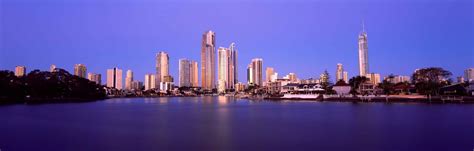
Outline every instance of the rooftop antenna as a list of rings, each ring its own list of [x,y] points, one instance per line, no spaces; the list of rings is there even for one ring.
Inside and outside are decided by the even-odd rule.
[[[362,22],[362,32],[365,32],[365,23],[363,19]]]

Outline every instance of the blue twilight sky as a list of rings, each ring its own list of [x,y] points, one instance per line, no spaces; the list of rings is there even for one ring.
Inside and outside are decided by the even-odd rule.
[[[264,67],[273,67],[282,76],[294,71],[299,78],[317,77],[326,69],[330,72],[333,81],[337,63],[342,63],[351,77],[358,74],[357,36],[361,29],[361,23],[364,19],[368,35],[370,71],[387,75],[391,73],[409,76],[416,68],[438,66],[453,72],[453,76],[460,76],[465,68],[474,67],[474,2],[470,0],[279,0],[170,0],[166,1],[150,0],[0,0],[0,69],[14,70],[15,65],[26,65],[28,72],[34,69],[48,70],[51,63],[72,72],[74,63],[86,64],[89,72],[102,73],[104,81],[106,69],[116,66],[125,70],[130,69],[134,71],[135,79],[143,81],[145,73],[155,73],[155,54],[160,51],[167,51],[170,56],[170,71],[176,82],[178,78],[178,59],[187,58],[200,61],[201,34],[207,30],[216,31],[217,46],[228,47],[231,42],[235,42],[238,49],[239,81],[246,81],[246,67],[252,58],[261,57],[264,61]]]

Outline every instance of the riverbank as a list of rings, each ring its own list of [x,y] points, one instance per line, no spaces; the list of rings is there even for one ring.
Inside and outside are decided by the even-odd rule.
[[[317,97],[311,98],[294,98],[272,97],[261,97],[255,98],[249,97],[245,98],[237,97],[236,98],[242,99],[257,100],[280,101],[307,101],[330,102],[351,102],[370,103],[374,102],[397,103],[443,103],[466,104],[474,104],[474,97],[470,96],[463,96],[462,100],[442,100],[442,98],[436,96],[431,98],[431,100],[425,97],[407,95],[401,96],[370,96],[342,97],[323,97],[322,95]],[[205,97],[204,95],[202,96],[110,96],[105,98],[89,99],[78,98],[56,99],[58,98],[50,99],[39,99],[17,100],[10,100],[0,99],[0,105],[23,104],[31,105],[40,104],[45,104],[68,103],[81,103],[99,101],[116,98],[161,98],[165,97],[169,98],[184,97],[182,98]],[[225,96],[228,97],[233,97],[235,96]],[[218,96],[216,95],[209,95],[212,96]]]
[[[405,95],[383,96],[363,96],[343,97],[323,97],[322,96],[315,98],[294,98],[272,97],[268,97],[264,99],[279,101],[277,100],[291,100],[296,101],[300,100],[305,101],[317,101],[340,102],[364,102],[368,103],[373,102],[382,102],[405,103],[455,103],[457,104],[461,103],[470,104],[474,104],[474,97],[470,96],[466,96],[458,97],[454,99],[450,98],[444,98],[439,96],[435,96],[428,99],[426,96],[412,95]]]

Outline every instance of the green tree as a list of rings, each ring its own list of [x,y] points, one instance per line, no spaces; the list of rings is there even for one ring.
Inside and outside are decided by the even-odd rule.
[[[396,77],[392,74],[390,74],[387,78],[382,81],[383,82],[379,84],[379,88],[381,88],[382,89],[384,94],[389,95],[394,93],[395,89],[395,84],[393,83],[393,79]]]
[[[355,76],[357,77],[352,77],[349,81],[349,85],[351,86],[351,90],[350,93],[354,95],[359,93],[357,91],[357,90],[362,82],[363,83],[364,83],[368,81],[368,79],[364,76]]]
[[[415,86],[416,89],[418,93],[428,95],[428,96],[433,95],[438,95],[438,91],[440,87],[450,84],[450,77],[452,73],[439,67],[430,67],[428,68],[423,68],[418,70],[413,73],[412,78],[412,82]]]

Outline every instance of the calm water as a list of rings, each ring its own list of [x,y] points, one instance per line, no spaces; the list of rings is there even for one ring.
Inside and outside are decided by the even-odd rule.
[[[91,103],[0,106],[0,151],[33,150],[227,150],[372,150],[376,151],[383,150],[419,150],[472,151],[474,147],[474,105],[442,104],[405,104],[363,103],[307,102],[281,102],[238,100],[222,97],[195,98],[113,99]]]

